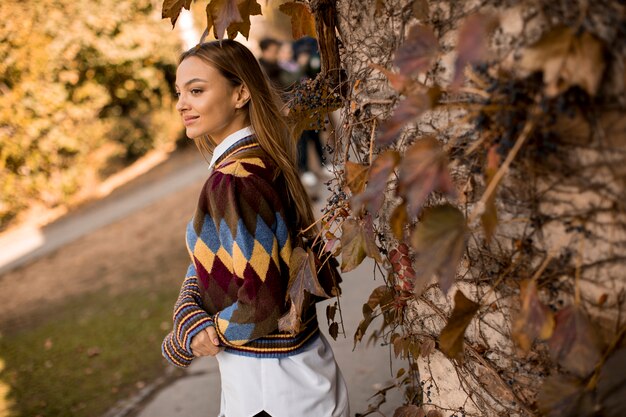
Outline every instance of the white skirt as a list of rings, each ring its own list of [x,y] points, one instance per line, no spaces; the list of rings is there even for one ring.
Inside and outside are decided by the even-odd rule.
[[[228,353],[223,351],[216,355],[219,364],[222,390],[221,397],[220,417],[251,417],[264,410],[273,417],[349,417],[349,404],[346,383],[337,365],[330,345],[322,333],[310,343],[305,350],[297,354],[281,358],[254,358]]]

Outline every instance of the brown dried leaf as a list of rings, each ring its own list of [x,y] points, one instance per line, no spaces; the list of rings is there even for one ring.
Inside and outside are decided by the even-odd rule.
[[[279,6],[279,10],[287,15],[291,18],[292,32],[292,37],[297,40],[305,36],[309,36],[317,38],[315,27],[315,20],[308,7],[304,3],[288,2],[289,3],[284,3]]]
[[[222,39],[225,31],[232,23],[244,22],[237,6],[237,0],[212,0],[207,4],[206,11],[207,20],[208,24],[207,27],[209,30],[213,26],[213,32],[216,39]]]
[[[549,31],[536,43],[525,50],[520,62],[520,66],[530,71],[542,71],[545,85],[545,91],[548,96],[555,96],[575,85],[579,86],[592,96],[596,94],[605,69],[604,48],[603,43],[587,31],[578,36],[572,28],[564,26],[558,26]]]
[[[331,298],[324,290],[318,279],[314,253],[309,249],[305,250],[300,247],[296,247],[292,252],[290,259],[290,275],[287,293],[289,298],[296,308],[296,312],[300,317],[304,309],[306,293],[324,298]]]
[[[408,405],[402,406],[396,409],[392,417],[425,417],[426,414],[422,408],[412,404],[413,405]]]
[[[448,168],[448,159],[436,138],[427,136],[416,141],[406,152],[399,170],[399,184],[398,193],[405,198],[408,203],[408,213],[411,217],[417,215],[421,209],[427,197],[434,191],[446,193],[450,196],[455,196],[456,192]]]
[[[183,8],[189,10],[192,0],[164,0],[162,6],[162,18],[170,18],[173,28]]]
[[[550,351],[554,360],[570,372],[582,378],[586,377],[591,373],[602,356],[603,344],[592,325],[583,311],[575,305],[570,305],[555,313],[555,327],[552,336],[549,340]]]
[[[338,324],[337,322],[333,322],[329,327],[329,335],[335,340],[336,340],[338,335],[339,329]]]
[[[430,280],[433,274],[438,273],[440,289],[446,294],[453,283],[458,265],[463,255],[468,229],[464,215],[455,207],[449,204],[425,208],[422,219],[417,225],[411,236],[411,243],[417,254],[416,269],[420,282],[416,284],[416,291],[421,291]]]
[[[590,417],[595,415],[593,403],[589,393],[584,390],[584,384],[576,378],[558,374],[547,377],[538,393],[537,401],[538,407],[542,414],[551,417]]]
[[[480,62],[487,59],[488,51],[488,39],[491,33],[496,26],[497,20],[492,16],[478,13],[467,17],[463,23],[459,31],[457,47],[457,57],[455,62],[454,75],[450,88],[455,89],[461,86],[464,80],[464,70],[466,65]]]
[[[341,240],[342,250],[342,261],[341,268],[342,272],[347,272],[357,267],[363,260],[367,256],[371,257],[377,261],[382,263],[382,258],[376,245],[371,216],[367,215],[362,220],[348,219],[343,223]]]
[[[278,321],[278,327],[280,331],[287,332],[294,334],[299,333],[301,325],[301,320],[300,316],[296,310],[295,304],[291,303],[289,312],[282,316]]]
[[[351,191],[352,195],[356,195],[360,193],[365,189],[365,185],[369,166],[367,165],[347,161],[345,164],[346,178],[346,185]]]
[[[369,315],[365,315],[363,320],[360,322],[354,335],[354,342],[353,349],[355,348],[357,343],[361,341],[367,329],[371,323],[373,319],[373,317],[370,313]],[[363,305],[367,307],[367,304]]]
[[[350,203],[355,212],[360,212],[362,207],[365,206],[369,213],[376,214],[380,209],[384,201],[387,184],[388,179],[400,160],[400,156],[397,151],[391,150],[387,150],[376,157],[368,171],[368,175],[367,186],[364,191],[357,195],[353,195]]]
[[[626,372],[623,371],[626,369],[626,349],[622,349],[613,353],[607,360],[601,369],[598,381],[598,396],[606,417],[622,417],[626,415],[626,401],[623,400],[626,398]]]
[[[368,299],[367,304],[372,311],[378,306],[380,306],[382,310],[387,305],[393,301],[394,295],[393,290],[385,285],[381,285],[373,290]]]
[[[233,40],[236,37],[238,32],[242,34],[248,40],[251,23],[250,20],[250,16],[262,14],[261,7],[256,0],[238,0],[238,9],[243,21],[239,22],[234,22],[229,25],[227,29],[228,37]]]
[[[428,0],[414,0],[412,6],[413,14],[415,18],[421,21],[428,20],[430,14],[429,9]]]
[[[497,193],[495,190],[485,204],[485,210],[481,217],[481,221],[488,243],[491,239],[497,226],[498,221],[497,214],[497,208],[495,202]],[[488,151],[486,168],[485,169],[485,183],[488,187],[497,172],[500,165],[500,156],[497,150],[498,149],[498,145],[493,145]]]
[[[391,216],[391,226],[394,237],[400,241],[404,240],[404,233],[405,227],[408,221],[407,207],[406,202],[403,202],[397,206],[396,206]]]
[[[427,72],[430,68],[438,51],[439,45],[436,37],[432,29],[427,26],[418,24],[411,27],[408,35],[404,42],[398,49],[395,54],[394,63],[399,69],[401,74],[410,76],[416,73],[422,73]]]
[[[331,305],[332,304],[327,305],[326,310],[327,322],[330,324],[334,319],[336,314],[337,308],[337,304],[335,301],[335,304]]]
[[[480,306],[476,303],[470,300],[459,290],[455,294],[455,305],[450,318],[440,334],[440,345],[441,351],[449,357],[453,359],[461,360],[463,356],[463,342],[466,329],[470,323]]]
[[[514,340],[527,353],[530,349],[534,340],[537,339],[546,340],[550,338],[554,329],[554,317],[550,309],[539,300],[535,281],[524,281],[522,285],[521,295],[522,303],[521,311],[514,323],[512,336]]]
[[[400,94],[404,94],[408,87],[413,85],[414,83],[409,77],[402,74],[395,73],[378,64],[369,64],[369,67],[376,69],[381,72],[385,75],[392,87]]]
[[[435,348],[435,344],[434,340],[430,339],[427,339],[423,341],[421,345],[420,350],[421,357],[425,358],[429,356],[433,353]]]
[[[426,111],[431,109],[436,106],[441,95],[441,89],[437,86],[433,86],[422,92],[412,92],[395,108],[392,116],[381,125],[380,133],[377,139],[377,145],[382,146],[393,143],[393,142],[404,127]]]

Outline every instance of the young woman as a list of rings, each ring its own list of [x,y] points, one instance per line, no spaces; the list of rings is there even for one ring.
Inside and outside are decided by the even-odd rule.
[[[210,174],[201,191],[196,210],[186,229],[186,243],[191,259],[174,311],[174,327],[163,341],[162,351],[165,358],[178,367],[187,367],[196,356],[215,356],[219,364],[222,390],[220,416],[231,417],[271,416],[276,417],[347,417],[349,413],[347,389],[328,342],[320,332],[312,303],[303,316],[299,331],[292,333],[278,331],[278,319],[288,311],[287,295],[290,256],[294,247],[310,236],[303,236],[299,233],[315,221],[310,204],[295,167],[295,147],[279,109],[277,98],[255,58],[247,48],[231,39],[200,44],[181,55],[176,76],[177,108],[183,120],[188,138],[193,138],[200,150],[211,151]],[[328,290],[329,277],[321,276],[321,280]]]

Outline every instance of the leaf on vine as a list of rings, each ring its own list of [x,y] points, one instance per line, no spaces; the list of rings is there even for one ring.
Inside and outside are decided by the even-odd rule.
[[[337,303],[336,301],[333,305],[329,304],[326,308],[326,312],[327,320],[328,324],[329,324],[334,321],[337,309]]]
[[[308,7],[303,3],[290,2],[279,5],[279,10],[287,15],[291,18],[292,32],[292,37],[297,40],[305,36],[309,36],[317,38],[315,27],[315,20]]]
[[[443,353],[453,359],[461,360],[463,355],[463,342],[466,329],[475,315],[480,305],[470,300],[459,290],[455,294],[455,305],[450,318],[440,334],[440,347]]]
[[[452,197],[457,194],[448,169],[448,159],[436,138],[430,136],[426,136],[417,141],[407,150],[399,170],[399,184],[398,193],[405,198],[408,203],[408,215],[412,217],[418,214],[430,193],[434,191],[445,193]]]
[[[420,354],[422,358],[425,358],[429,356],[433,353],[435,348],[435,344],[434,340],[430,339],[427,339],[422,342],[420,349]]]
[[[398,408],[394,411],[393,417],[426,417],[425,411],[421,408],[413,404],[409,405],[402,406]]]
[[[493,16],[477,13],[467,17],[459,30],[457,49],[457,56],[454,67],[454,75],[450,88],[455,89],[461,86],[464,80],[464,70],[466,65],[478,63],[486,59],[488,54],[488,39],[490,34],[496,26],[497,21]]]
[[[359,212],[364,205],[370,214],[376,214],[380,209],[384,201],[387,184],[388,179],[400,160],[400,156],[398,152],[393,150],[387,150],[376,157],[369,169],[368,174],[367,185],[364,191],[359,194],[352,197],[350,203],[355,212]]]
[[[603,407],[602,408],[606,417],[620,417],[626,415],[626,401],[623,400],[626,398],[626,374],[624,371],[626,368],[626,349],[622,349],[613,353],[607,360],[602,367],[599,376],[597,388],[599,400]]]
[[[575,305],[570,305],[555,313],[555,327],[552,336],[549,340],[549,346],[553,359],[570,372],[582,378],[586,377],[591,373],[602,356],[603,344],[592,325],[583,311]]]
[[[354,335],[354,342],[353,351],[357,343],[361,341],[367,329],[371,323],[374,317],[370,314],[364,314],[364,318],[360,322]],[[364,304],[364,307],[370,307],[366,304]]]
[[[419,93],[413,93],[409,95],[395,108],[392,116],[381,125],[380,133],[377,139],[377,145],[382,146],[392,144],[404,127],[426,111],[431,109],[436,106],[441,95],[441,89],[437,86],[429,87],[425,92]]]
[[[589,95],[593,96],[597,93],[604,71],[606,63],[604,56],[604,46],[601,41],[588,32],[577,35],[573,29],[565,26],[558,26],[548,32],[537,42],[524,51],[520,63],[522,67],[529,71],[542,71],[546,94],[551,97],[558,95],[572,86],[577,85],[584,89]]]
[[[417,20],[423,21],[428,20],[430,12],[429,9],[428,0],[414,0],[412,5],[413,15]]]
[[[394,235],[394,237],[400,241],[404,240],[404,230],[406,225],[408,221],[407,206],[405,200],[402,203],[395,207],[390,219],[392,231]]]
[[[290,275],[287,292],[289,297],[296,308],[296,312],[300,317],[304,309],[306,293],[324,298],[331,298],[324,290],[318,279],[315,263],[315,256],[311,249],[304,250],[302,247],[296,247],[292,252],[290,259]]]
[[[394,90],[401,94],[405,94],[407,87],[413,84],[413,83],[409,77],[402,74],[395,73],[378,64],[370,64],[369,67],[376,69],[385,75]]]
[[[538,393],[537,401],[538,407],[542,414],[551,417],[591,417],[595,415],[593,401],[590,397],[589,393],[585,391],[583,382],[576,378],[569,376],[559,374],[555,374],[545,379]]]
[[[227,29],[228,37],[233,40],[236,37],[238,32],[242,34],[248,40],[251,25],[250,16],[263,14],[262,13],[261,7],[256,0],[238,0],[238,7],[239,13],[242,18],[242,22],[234,22],[229,25]]]
[[[278,327],[280,331],[287,332],[294,334],[298,333],[300,331],[301,323],[301,315],[296,311],[296,307],[294,303],[291,303],[289,312],[282,316],[278,321]]]
[[[416,284],[416,291],[421,290],[430,280],[433,274],[438,274],[440,288],[446,295],[454,280],[456,271],[465,250],[466,240],[468,229],[464,215],[455,207],[449,204],[445,204],[425,209],[422,220],[418,223],[411,236],[411,243],[417,254],[416,269],[420,282]]]
[[[404,42],[398,49],[395,54],[394,63],[399,69],[401,74],[410,76],[416,73],[423,73],[429,70],[439,49],[438,41],[432,29],[427,26],[418,24],[413,26],[409,31],[408,35]]]
[[[342,245],[342,261],[341,268],[342,272],[347,272],[357,267],[367,255],[378,262],[382,262],[382,258],[376,244],[371,215],[366,215],[363,220],[349,219],[345,220],[342,226],[341,247]]]
[[[394,294],[393,290],[385,285],[383,285],[374,289],[370,295],[368,299],[367,304],[370,308],[372,310],[379,306],[383,311],[392,302],[394,298]]]
[[[553,332],[555,323],[553,314],[550,309],[539,300],[537,289],[535,281],[530,280],[522,283],[521,297],[522,301],[521,311],[514,323],[512,336],[515,342],[525,351],[529,351],[535,339],[548,340],[551,336]]]
[[[333,322],[329,327],[329,335],[334,339],[332,340],[336,340],[338,335],[339,329],[338,323],[337,322]]]
[[[490,241],[494,233],[498,223],[496,202],[496,191],[494,191],[487,200],[485,204],[485,210],[481,216],[481,221],[487,241],[488,243]],[[485,169],[485,184],[488,185],[493,181],[495,175],[500,165],[500,156],[498,152],[498,145],[493,145],[488,151],[486,168]]]
[[[189,10],[192,2],[192,0],[164,0],[162,6],[162,18],[170,18],[173,28],[183,8]]]
[[[351,191],[352,195],[356,195],[362,192],[365,188],[367,177],[368,170],[369,166],[367,165],[347,161],[345,164],[346,178],[346,185]]]
[[[207,5],[206,9],[207,23],[207,27],[209,30],[213,26],[213,32],[216,39],[222,39],[225,31],[232,23],[244,22],[237,6],[237,0],[211,0]]]

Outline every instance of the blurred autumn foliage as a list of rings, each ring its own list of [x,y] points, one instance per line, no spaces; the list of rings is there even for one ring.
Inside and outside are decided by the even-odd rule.
[[[35,204],[51,207],[69,203],[82,190],[155,148],[176,140],[177,126],[173,117],[173,81],[176,57],[180,48],[177,36],[172,36],[171,27],[160,19],[160,8],[150,0],[45,0],[34,2],[1,2],[0,10],[0,98],[0,230],[4,229],[24,209]]]

